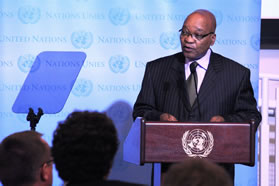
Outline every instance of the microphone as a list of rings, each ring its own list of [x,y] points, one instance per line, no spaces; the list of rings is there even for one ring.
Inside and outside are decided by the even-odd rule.
[[[197,74],[196,69],[198,65],[198,64],[197,62],[193,63],[195,62],[191,63],[190,68],[191,73],[193,73],[194,77],[195,88],[196,96],[198,106],[199,118],[199,122],[201,118],[201,116],[200,106],[199,99],[197,85]]]

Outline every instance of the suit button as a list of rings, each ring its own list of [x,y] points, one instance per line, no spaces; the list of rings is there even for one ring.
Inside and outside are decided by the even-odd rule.
[[[190,113],[189,116],[189,120],[193,120],[195,117],[196,116],[192,113]]]

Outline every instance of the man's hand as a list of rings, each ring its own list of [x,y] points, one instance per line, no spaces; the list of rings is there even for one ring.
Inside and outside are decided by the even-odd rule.
[[[166,113],[164,113],[160,115],[160,121],[178,121],[173,115]]]
[[[213,116],[210,121],[211,122],[225,122],[224,118],[221,116]]]

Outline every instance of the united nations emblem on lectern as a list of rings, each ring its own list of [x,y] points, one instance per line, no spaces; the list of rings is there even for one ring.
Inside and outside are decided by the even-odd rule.
[[[214,144],[214,139],[212,133],[208,131],[205,131],[201,129],[196,129],[189,131],[189,130],[184,133],[182,139],[182,145],[185,152],[189,157],[201,157],[199,158],[207,157],[211,152],[213,148]]]

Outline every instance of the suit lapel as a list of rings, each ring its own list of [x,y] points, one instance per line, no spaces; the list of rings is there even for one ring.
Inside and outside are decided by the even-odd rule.
[[[221,58],[218,57],[218,55],[212,52],[210,58],[210,60],[208,68],[205,75],[204,79],[200,88],[199,95],[199,101],[201,106],[202,104],[202,102],[207,99],[214,89],[218,80],[217,76],[218,74],[222,69],[222,63]],[[193,105],[196,107],[197,105],[198,104]]]
[[[171,76],[172,80],[172,83],[177,87],[175,87],[178,91],[179,96],[183,103],[185,107],[188,111],[191,110],[190,104],[188,99],[187,92],[185,76],[185,58],[183,54],[181,53],[178,54],[180,55],[175,56],[175,60],[172,63],[171,70],[173,71],[173,75]]]

